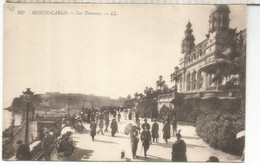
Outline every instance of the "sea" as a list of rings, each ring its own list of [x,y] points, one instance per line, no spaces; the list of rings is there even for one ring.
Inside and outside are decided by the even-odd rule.
[[[12,112],[7,110],[3,110],[2,119],[3,117],[2,127],[3,129],[1,130],[4,130],[8,128],[11,124],[12,118]],[[15,113],[15,125],[18,126],[21,124],[22,117],[22,113]]]

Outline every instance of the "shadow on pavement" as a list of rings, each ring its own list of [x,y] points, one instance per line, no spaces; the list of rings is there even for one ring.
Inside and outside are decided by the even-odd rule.
[[[120,144],[115,142],[110,141],[98,140],[95,139],[94,142],[108,143],[111,144]]]
[[[132,160],[131,159],[126,157],[125,159],[127,162],[131,162]]]
[[[68,161],[81,161],[83,158],[83,162],[86,158],[87,160],[91,155],[92,157],[93,150],[89,150],[78,148],[76,148],[72,156],[72,157],[69,158]]]
[[[155,143],[152,145],[156,145],[167,148],[172,148],[173,143],[168,143],[170,142],[166,143]]]
[[[108,136],[113,138],[125,138],[130,140],[130,137],[126,136],[122,136],[115,134],[115,136],[114,137],[110,134],[105,134],[102,136]]]
[[[141,160],[149,162],[170,162],[170,158],[169,160],[167,159],[162,158],[155,156],[149,155],[148,154],[146,159],[144,156],[137,156],[137,160],[136,158],[137,161],[138,159]]]
[[[196,139],[194,140],[202,139],[200,137],[196,137],[186,136],[182,136],[183,139]]]
[[[187,148],[194,148],[194,147],[207,148],[204,146],[197,145],[191,144],[186,144]]]

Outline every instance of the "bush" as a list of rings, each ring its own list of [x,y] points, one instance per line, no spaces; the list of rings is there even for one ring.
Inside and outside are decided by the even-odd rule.
[[[244,139],[236,139],[236,134],[241,131],[245,129],[244,116],[239,114],[240,113],[221,113],[217,111],[207,114],[208,115],[203,114],[198,117],[196,124],[196,131],[199,136],[203,138],[204,141],[208,143],[211,147],[222,150],[222,151],[238,155],[241,155],[243,151],[244,147]]]

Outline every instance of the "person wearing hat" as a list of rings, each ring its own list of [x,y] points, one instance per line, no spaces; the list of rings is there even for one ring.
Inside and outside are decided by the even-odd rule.
[[[147,150],[148,150],[151,143],[151,136],[150,131],[149,131],[147,126],[144,126],[144,128],[141,134],[141,137],[142,145],[144,148],[144,155],[146,159],[147,157]]]
[[[185,142],[181,139],[180,129],[179,131],[176,135],[177,139],[172,146],[172,162],[187,162],[186,151],[186,146]]]
[[[162,129],[163,133],[163,139],[165,139],[165,142],[168,143],[168,139],[170,139],[170,124],[168,120],[166,120],[164,126],[163,127],[163,131]]]
[[[146,126],[149,132],[150,129],[150,125],[151,124],[147,123],[147,119],[144,119],[145,123],[142,124],[142,130],[143,128],[143,131]]]
[[[132,130],[130,134],[131,146],[133,159],[136,159],[136,153],[138,146],[139,141],[138,134],[138,127],[136,126],[134,126],[133,125]]]
[[[29,145],[28,144],[24,144],[22,140],[18,140],[17,143],[19,145],[17,150],[16,153],[16,159],[19,160],[30,160],[32,159],[32,155],[30,151]]]
[[[151,129],[153,141],[155,143],[156,140],[156,143],[158,143],[159,133],[158,132],[159,130],[159,126],[157,122],[156,123],[156,119],[153,120],[154,122],[152,126],[152,131]]]
[[[172,123],[173,137],[177,131],[177,121],[174,117]]]
[[[49,129],[47,129],[46,132],[46,134],[43,140],[42,145],[43,154],[46,161],[50,161],[50,156],[53,150],[55,142],[55,138],[54,135],[51,134]]]
[[[96,134],[97,123],[96,125],[95,120],[92,120],[90,126],[90,136],[92,137],[92,141],[94,141],[94,138]]]
[[[118,125],[116,119],[114,119],[116,118],[112,119],[111,126],[111,135],[114,136],[117,131],[118,133]]]
[[[106,127],[104,131],[107,132],[108,132],[108,128],[110,120],[109,122],[109,114],[107,112],[105,115],[105,125]]]
[[[219,159],[218,158],[214,156],[210,156],[209,159],[209,160],[206,161],[208,162],[219,162]]]

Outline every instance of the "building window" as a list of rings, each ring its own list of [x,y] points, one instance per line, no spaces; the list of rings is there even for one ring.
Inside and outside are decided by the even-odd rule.
[[[196,80],[197,82],[196,77],[196,72],[195,70],[192,74],[192,90],[195,90],[196,88],[196,82],[197,84]]]
[[[202,73],[200,70],[198,73],[197,83],[198,85],[198,89],[202,89],[203,83],[203,78]]]
[[[191,86],[190,82],[191,84],[190,76],[191,78],[190,73],[188,73],[186,83],[186,90],[189,91],[190,89],[190,84]]]

